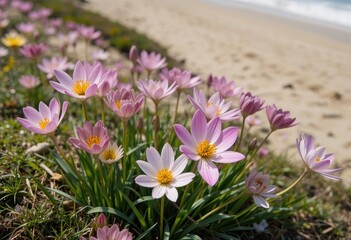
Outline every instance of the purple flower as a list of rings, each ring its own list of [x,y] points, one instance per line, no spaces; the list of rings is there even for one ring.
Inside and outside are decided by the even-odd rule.
[[[21,4],[19,4],[18,9],[19,10],[24,13],[26,13],[32,10],[33,6],[33,4],[34,3],[30,2],[21,1]]]
[[[264,100],[261,100],[259,97],[251,95],[250,91],[246,93],[242,93],[240,97],[239,103],[239,107],[244,118],[245,117],[246,119],[247,116],[252,115],[259,111],[263,109]]]
[[[147,97],[154,101],[155,104],[159,103],[161,100],[175,92],[177,88],[176,83],[173,83],[173,84],[169,86],[168,81],[163,81],[143,80],[138,80],[137,85],[138,89]]]
[[[30,59],[34,59],[39,57],[47,50],[47,46],[45,44],[41,43],[39,44],[27,44],[25,45],[19,50],[23,56]]]
[[[110,109],[115,112],[115,113],[122,121],[126,121],[132,117],[138,112],[139,112],[144,102],[144,98],[141,94],[135,95],[135,94],[133,89],[129,90],[123,88],[120,90],[112,91],[108,94],[106,100],[105,98],[105,102]]]
[[[264,199],[267,198],[275,198],[277,197],[274,193],[276,189],[277,188],[273,185],[268,185],[269,181],[269,175],[258,172],[256,170],[252,170],[248,177],[246,177],[245,182],[247,188],[250,194],[252,194],[254,200],[257,206],[265,208],[270,208],[269,203]]]
[[[59,82],[50,81],[51,85],[58,91],[63,94],[65,94],[78,99],[84,100],[95,95],[100,84],[102,79],[102,65],[98,62],[91,66],[91,65],[85,62],[81,63],[82,62],[78,61],[75,66],[73,74],[73,79],[66,73],[60,70],[54,70],[55,76]]]
[[[82,149],[90,153],[95,155],[100,153],[108,146],[109,142],[109,138],[106,127],[103,126],[105,125],[101,122],[103,121],[98,121],[93,127],[91,123],[87,122],[84,123],[83,128],[77,127],[77,134],[78,138],[69,138],[69,141],[76,147],[80,149]]]
[[[185,89],[192,88],[200,84],[201,84],[201,80],[199,76],[191,77],[191,72],[189,71],[183,71],[178,68],[174,68],[170,70],[166,68],[162,70],[160,74],[160,78],[162,81],[166,80],[169,82],[169,86],[175,82],[178,86],[177,90],[181,90]]]
[[[41,63],[39,65],[38,63],[38,68],[43,72],[47,74],[47,78],[50,79],[54,76],[54,70],[57,70],[64,71],[68,69],[73,69],[74,67],[75,66],[71,63],[67,62],[67,57],[59,58],[61,57],[53,57],[50,59],[43,59]]]
[[[238,132],[238,127],[229,127],[221,131],[221,122],[218,117],[211,120],[207,123],[205,115],[199,110],[197,110],[191,122],[191,135],[184,126],[177,124],[174,125],[175,132],[183,145],[180,146],[180,151],[194,161],[199,161],[197,167],[200,174],[205,181],[212,187],[219,179],[219,171],[214,163],[232,163],[245,159],[244,155],[240,153],[231,151],[226,151],[235,143]]]
[[[28,89],[31,89],[37,87],[40,83],[39,79],[36,77],[32,75],[24,75],[19,78],[19,83],[24,87]]]
[[[267,117],[269,121],[272,132],[279,129],[288,128],[296,125],[298,123],[294,123],[296,119],[297,118],[290,118],[290,112],[288,111],[284,111],[281,109],[277,109],[275,105],[274,104],[266,107],[266,111]]]
[[[306,136],[302,134],[300,139],[296,139],[297,148],[301,157],[304,162],[305,166],[310,170],[318,173],[327,178],[335,180],[340,180],[340,178],[333,175],[331,175],[338,172],[342,169],[339,168],[335,169],[328,169],[332,163],[334,159],[334,154],[325,154],[325,147],[321,147],[315,148],[314,145],[314,140],[312,136]]]
[[[203,91],[198,91],[195,87],[194,89],[194,97],[188,96],[189,99],[192,104],[196,110],[200,109],[206,116],[208,119],[212,119],[216,117],[219,117],[221,121],[229,121],[234,120],[240,118],[239,113],[240,115],[240,111],[239,109],[235,109],[229,110],[231,106],[231,102],[225,104],[225,100],[221,98],[218,92],[213,95],[207,102],[207,100]]]
[[[126,229],[120,230],[117,224],[115,224],[110,227],[106,226],[97,229],[97,237],[90,237],[89,240],[132,240],[132,234]]]
[[[16,118],[22,126],[35,133],[42,134],[47,134],[51,133],[55,131],[62,120],[66,112],[68,105],[68,101],[63,102],[61,116],[60,115],[60,103],[57,99],[53,98],[50,102],[49,106],[42,102],[39,103],[39,111],[38,111],[31,107],[26,107],[22,110],[26,118]]]
[[[78,33],[85,39],[88,40],[92,40],[96,39],[100,37],[101,33],[100,31],[95,31],[95,28],[92,26],[79,25],[77,28]]]
[[[227,81],[225,77],[224,77],[221,78],[213,76],[215,77],[212,77],[212,85],[211,85],[215,92],[219,92],[222,98],[228,98],[236,95],[240,93],[242,89],[241,87],[235,88],[235,86],[234,81],[228,82]]]
[[[16,25],[18,26],[16,26],[18,30],[22,33],[26,35],[29,35],[35,32],[36,31],[36,27],[33,23],[29,23],[30,22],[26,23],[20,23]]]
[[[144,50],[143,50],[140,55],[139,59],[137,60],[140,65],[149,72],[153,71],[154,70],[158,70],[166,66],[166,59],[161,56],[160,54],[156,54],[155,52],[148,53]]]

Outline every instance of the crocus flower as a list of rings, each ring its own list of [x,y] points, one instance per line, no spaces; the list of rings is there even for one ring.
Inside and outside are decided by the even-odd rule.
[[[30,35],[36,31],[36,27],[33,23],[29,23],[29,22],[27,23],[20,23],[16,26],[19,31],[23,34],[28,35]]]
[[[71,31],[66,34],[62,33],[60,33],[58,34],[58,38],[60,41],[61,46],[65,46],[74,45],[77,41],[78,37],[78,33],[75,31]]]
[[[77,137],[79,138],[69,138],[69,140],[74,146],[78,148],[86,151],[92,154],[99,154],[108,146],[109,142],[109,137],[107,131],[107,129],[102,122],[103,121],[98,121],[94,126],[89,122],[85,122],[83,126],[83,128],[77,127]]]
[[[146,155],[147,161],[138,160],[137,163],[146,175],[140,175],[135,178],[135,182],[139,185],[144,187],[153,188],[152,193],[152,198],[161,198],[164,194],[171,201],[176,202],[178,197],[178,193],[175,187],[182,187],[190,183],[195,176],[195,174],[190,172],[182,173],[186,167],[187,163],[187,159],[185,155],[179,156],[174,162],[175,156],[172,148],[167,142],[162,149],[161,156],[160,155],[155,148],[151,147],[146,149]]]
[[[98,87],[96,94],[97,95],[101,98],[105,97],[111,90],[116,88],[118,83],[117,74],[118,76],[117,71],[113,70],[109,70],[102,68],[102,71],[103,75],[101,79],[101,81]]]
[[[6,34],[5,37],[2,38],[1,41],[6,47],[11,48],[16,48],[21,47],[26,43],[26,39],[21,35],[13,31],[11,32]]]
[[[8,55],[9,51],[9,50],[3,47],[0,47],[0,58]]]
[[[245,121],[247,122],[245,123],[248,123],[250,127],[256,126],[261,124],[262,122],[259,118],[251,115],[247,117]]]
[[[26,13],[32,10],[33,6],[33,3],[32,2],[28,2],[22,1],[20,5],[19,3],[18,10],[19,10],[24,13]]]
[[[191,122],[191,135],[184,126],[177,124],[174,125],[175,132],[183,145],[180,146],[180,151],[191,159],[198,162],[197,169],[204,180],[212,187],[219,179],[219,171],[214,163],[232,163],[245,159],[244,155],[240,153],[231,151],[226,151],[235,143],[238,132],[238,127],[228,127],[222,131],[220,118],[214,118],[207,123],[205,115],[199,110],[197,110]]]
[[[96,39],[100,37],[101,33],[100,31],[96,31],[94,27],[92,26],[79,25],[77,28],[78,33],[85,39],[88,40],[92,40]]]
[[[315,148],[314,145],[314,140],[312,136],[306,136],[302,134],[300,139],[296,139],[296,143],[298,151],[307,169],[318,173],[327,178],[335,180],[340,180],[340,178],[333,175],[331,175],[338,172],[342,169],[339,168],[335,169],[328,169],[332,163],[334,159],[334,154],[325,154],[325,147],[321,147]]]
[[[191,72],[189,71],[183,71],[178,68],[174,68],[170,70],[169,71],[166,67],[161,71],[160,75],[160,79],[162,80],[166,80],[169,82],[169,86],[175,82],[178,86],[177,90],[180,91],[184,89],[192,88],[200,84],[201,84],[201,80],[199,76],[191,77]]]
[[[28,18],[31,20],[39,20],[41,17],[40,12],[35,10],[33,11],[32,11],[28,14]]]
[[[158,104],[161,100],[175,92],[177,88],[175,81],[172,85],[168,85],[168,81],[163,81],[143,80],[138,80],[137,85],[138,89],[147,97],[154,101],[155,104]]]
[[[102,75],[102,68],[101,64],[97,62],[92,66],[86,62],[82,63],[83,62],[78,61],[75,66],[72,79],[68,74],[63,71],[59,70],[54,70],[55,76],[59,82],[50,81],[51,85],[58,91],[63,94],[66,94],[72,97],[84,100],[96,94],[96,92],[101,81]]]
[[[123,151],[124,153],[122,146],[117,146],[117,145],[116,141],[112,146],[110,142],[108,145],[99,155],[99,159],[103,162],[107,164],[111,164],[118,161],[119,160],[123,157]]]
[[[133,89],[129,90],[122,88],[122,89],[109,92],[105,101],[106,105],[123,121],[126,121],[132,117],[138,112],[139,112],[144,102],[144,97],[140,94],[135,94]]]
[[[73,69],[74,67],[75,66],[71,63],[67,62],[67,57],[53,57],[50,59],[43,59],[41,63],[37,65],[39,66],[38,67],[42,72],[47,73],[47,78],[50,79],[54,76],[54,70],[57,70],[64,71],[68,69]]]
[[[150,73],[150,72],[154,70],[158,70],[166,66],[166,58],[161,58],[163,57],[159,54],[157,54],[154,52],[148,53],[144,50],[143,50],[140,55],[139,59],[137,60],[140,65]]]
[[[109,57],[109,53],[105,51],[102,49],[95,49],[97,50],[93,50],[91,54],[94,61],[101,61],[105,60]]]
[[[110,227],[106,226],[97,229],[97,237],[90,237],[89,240],[132,240],[132,234],[126,229],[120,230],[117,224],[115,224]],[[80,238],[83,239],[85,238]]]
[[[62,106],[61,117],[60,114],[60,102],[54,98],[50,101],[49,106],[42,102],[39,103],[39,111],[38,111],[31,107],[26,107],[22,110],[26,118],[16,118],[22,126],[35,133],[42,134],[47,134],[51,133],[55,131],[62,120],[66,112],[68,105],[67,101],[64,102]]]
[[[225,99],[221,99],[219,92],[216,93],[207,101],[206,97],[203,91],[198,91],[195,87],[193,93],[194,97],[188,96],[189,99],[192,104],[197,111],[199,109],[205,114],[206,118],[211,119],[218,117],[219,117],[221,121],[229,121],[234,120],[240,118],[240,110],[236,108],[237,109],[228,110],[231,106],[231,102],[227,103],[225,103]]]
[[[274,104],[266,107],[266,111],[267,117],[269,121],[272,132],[279,129],[288,128],[296,125],[298,123],[294,123],[296,119],[297,118],[290,118],[290,112],[288,111],[284,111],[281,109],[277,109],[275,105]]]
[[[219,92],[222,98],[228,98],[236,95],[240,93],[242,89],[243,88],[239,87],[235,88],[235,86],[234,81],[227,82],[226,78],[224,77],[219,78],[214,76],[213,78],[212,76],[212,85],[211,85],[215,92]]]
[[[39,44],[27,44],[25,45],[19,50],[21,54],[25,57],[30,59],[34,59],[39,57],[47,50],[47,46],[45,44],[41,43]]]
[[[270,177],[266,174],[264,174],[261,172],[257,172],[256,170],[252,170],[248,177],[246,177],[245,182],[245,184],[247,188],[249,193],[252,194],[254,201],[258,207],[268,208],[270,207],[269,203],[264,199],[267,198],[275,198],[277,197],[274,193],[276,189],[277,188],[273,185],[269,185],[268,186]]]
[[[132,88],[132,84],[128,83],[124,83],[118,82],[117,87],[115,88],[122,90],[120,89],[124,89],[123,88],[127,90],[131,90]]]
[[[41,18],[47,18],[52,14],[52,10],[49,8],[41,8],[37,10]]]
[[[61,26],[63,22],[64,21],[60,18],[53,18],[55,19],[50,19],[49,21],[49,25],[51,25],[53,27],[57,28]]]
[[[259,97],[255,96],[254,96],[249,92],[245,93],[242,93],[239,100],[239,107],[244,118],[245,118],[250,115],[252,115],[259,111],[263,109],[264,100],[261,100]]]
[[[40,82],[38,78],[32,75],[24,75],[19,78],[19,83],[24,87],[28,89],[30,89],[34,88],[40,84]]]

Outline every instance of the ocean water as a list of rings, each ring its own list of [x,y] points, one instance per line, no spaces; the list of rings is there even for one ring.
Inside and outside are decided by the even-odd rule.
[[[268,9],[275,10],[305,17],[319,21],[334,24],[340,25],[351,29],[351,0],[205,0],[215,3],[229,5],[234,4],[248,4],[263,7]]]

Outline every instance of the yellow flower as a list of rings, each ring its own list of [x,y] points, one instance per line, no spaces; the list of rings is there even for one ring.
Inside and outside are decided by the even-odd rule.
[[[1,40],[1,41],[6,47],[11,48],[17,48],[22,46],[26,43],[26,39],[21,35],[15,32],[11,32],[7,34]]]

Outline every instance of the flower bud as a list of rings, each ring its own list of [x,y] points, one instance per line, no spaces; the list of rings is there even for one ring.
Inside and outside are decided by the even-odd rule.
[[[129,59],[132,61],[133,65],[136,65],[138,57],[139,57],[139,54],[137,49],[135,45],[134,45],[130,48],[129,55]]]
[[[254,138],[250,143],[248,149],[250,151],[256,148],[257,142],[257,138]]]
[[[100,228],[104,228],[102,227],[107,226],[107,220],[106,216],[102,213],[101,212],[96,221],[96,223],[97,227]]]

